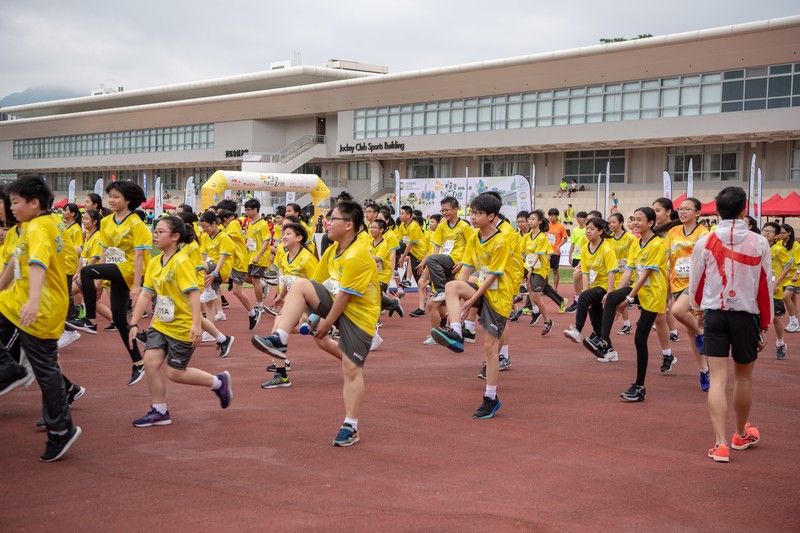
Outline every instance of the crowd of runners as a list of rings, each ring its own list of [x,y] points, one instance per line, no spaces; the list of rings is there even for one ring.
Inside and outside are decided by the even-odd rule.
[[[601,364],[617,363],[625,337],[632,334],[637,373],[619,396],[627,402],[643,402],[649,358],[648,339],[654,330],[661,349],[661,372],[670,372],[679,360],[672,349],[684,336],[683,352],[693,356],[698,388],[707,393],[716,442],[707,454],[716,461],[729,461],[729,446],[739,451],[759,442],[759,430],[749,425],[752,369],[768,327],[775,327],[777,360],[788,356],[784,333],[800,331],[797,316],[800,251],[792,226],[770,222],[760,229],[745,214],[747,198],[742,188],[726,187],[715,197],[721,222],[710,231],[699,222],[700,201],[688,197],[678,206],[663,197],[624,216],[616,210],[606,219],[597,211],[575,213],[576,227],[567,232],[557,209],[520,211],[512,221],[501,214],[502,199],[496,192],[479,193],[465,207],[452,197],[441,199],[441,212],[427,217],[407,206],[400,207],[396,218],[391,205],[357,204],[345,192],[321,221],[308,218],[296,203],[277,208],[273,225],[264,220],[257,199],[225,200],[198,215],[184,204],[177,215],[165,216],[149,228],[138,208],[146,198],[139,185],[113,181],[106,189],[107,208],[99,195],[88,195],[82,207],[72,203],[54,213],[52,192],[39,176],[24,176],[4,188],[0,205],[3,267],[0,292],[0,396],[36,380],[42,390],[43,417],[35,423],[49,433],[42,461],[57,461],[81,435],[69,408],[86,390],[66,377],[58,365],[58,350],[98,331],[97,314],[109,321],[104,330],[117,332],[132,362],[128,386],[145,381],[151,397],[146,413],[131,422],[136,428],[171,424],[166,395],[167,381],[208,388],[226,409],[233,399],[232,377],[227,371],[214,375],[189,365],[199,343],[214,342],[222,359],[231,353],[235,339],[224,332],[229,305],[241,305],[246,312],[253,347],[274,357],[264,389],[291,387],[289,345],[292,334],[308,335],[341,363],[345,416],[332,445],[349,446],[359,441],[358,418],[364,395],[363,367],[370,351],[379,350],[381,320],[429,320],[430,334],[417,340],[420,350],[435,350],[435,344],[460,353],[478,337],[476,324],[483,330],[483,364],[476,375],[486,382],[473,418],[491,419],[502,406],[498,393],[499,373],[511,367],[509,322],[529,321],[530,329],[515,329],[515,335],[549,335],[555,330],[556,316],[565,342],[581,345]],[[727,440],[725,390],[728,354],[734,359],[736,432]],[[560,270],[572,273],[573,301],[559,294]]]

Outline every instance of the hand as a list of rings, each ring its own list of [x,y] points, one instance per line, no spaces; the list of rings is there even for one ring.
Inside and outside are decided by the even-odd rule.
[[[204,277],[204,287],[210,287],[215,278],[216,277],[212,274],[206,274]]]
[[[469,311],[473,306],[476,301],[477,300],[473,297],[465,301],[464,302],[461,307],[461,317],[462,321],[464,320],[467,315]]]
[[[201,325],[196,326],[193,324],[190,329],[190,337],[192,344],[196,346],[200,344],[202,337],[203,331]]]
[[[604,306],[605,306],[607,298],[608,293],[605,295],[604,295],[601,301],[601,305]]]
[[[454,274],[457,274],[461,269],[463,267],[463,263],[461,262],[458,263],[457,262],[452,270],[453,275]]]
[[[421,274],[424,268],[425,268],[425,264],[422,262],[416,267],[417,272]]]
[[[332,326],[332,323],[326,318],[321,319],[317,326],[316,330],[314,332],[314,336],[317,340],[326,337]]]
[[[273,302],[273,307],[277,309],[282,307],[284,300],[284,298],[282,294],[276,297]]]
[[[135,349],[136,335],[139,331],[139,330],[138,326],[134,327],[130,326],[128,332],[128,348],[131,349]]]
[[[20,317],[20,327],[26,327],[32,325],[36,320],[38,314],[39,308],[39,302],[31,302],[30,300],[21,307],[19,315]]]
[[[129,296],[133,307],[135,308],[139,295],[141,292],[141,286],[134,286],[130,291]]]

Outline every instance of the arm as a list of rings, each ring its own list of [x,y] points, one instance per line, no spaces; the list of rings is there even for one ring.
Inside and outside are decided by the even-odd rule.
[[[264,240],[260,249],[256,255],[252,259],[251,263],[256,264],[260,261],[263,255],[269,248],[269,242],[268,240]]]
[[[145,250],[138,249],[135,250],[134,269],[134,274],[133,285],[130,292],[130,300],[135,303],[141,291],[141,286],[143,277],[144,255]]]
[[[28,301],[20,308],[20,327],[26,327],[31,325],[35,322],[39,311],[41,295],[41,291],[44,281],[46,269],[38,263],[29,263],[29,294]]]
[[[13,278],[13,272],[14,268],[11,262],[7,263],[0,274],[0,290],[5,290],[10,284]]]
[[[128,338],[128,344],[131,349],[135,346],[135,336],[139,329],[138,323],[139,319],[147,308],[151,305],[154,295],[154,293],[150,290],[143,290],[140,298],[135,301],[135,305],[131,317],[131,321],[129,325]]]

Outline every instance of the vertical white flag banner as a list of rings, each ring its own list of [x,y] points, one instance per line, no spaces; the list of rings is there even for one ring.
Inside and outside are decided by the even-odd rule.
[[[399,209],[401,202],[400,198],[401,196],[401,180],[399,171],[395,169],[394,173],[395,183],[395,199],[394,203],[395,209]]]
[[[689,163],[688,170],[687,183],[686,194],[687,198],[690,197],[694,197],[693,192],[693,159],[690,158]]]
[[[97,179],[94,185],[94,193],[102,197],[103,196],[104,188],[104,182],[102,178],[98,178],[100,179]]]
[[[753,199],[755,180],[756,176],[755,175],[756,155],[755,152],[752,156],[750,170],[749,188],[748,201],[749,206],[748,211],[748,216],[754,217],[755,212]]]
[[[194,185],[194,177],[190,176],[186,182],[184,199],[184,203],[191,206],[193,211],[195,211],[196,197]]]
[[[610,188],[610,161],[608,161],[606,168],[605,191],[605,199],[604,212],[603,210],[604,215],[604,219],[608,217],[609,215]]]
[[[595,210],[599,211],[600,201],[599,203],[600,197],[600,191],[601,187],[602,173],[599,173],[597,178],[596,187],[597,188],[596,193],[596,201]]]
[[[295,203],[296,199],[296,192],[292,191],[290,191],[286,193],[286,203],[287,205],[293,203]]]
[[[163,211],[163,195],[161,179],[158,175],[155,179],[154,194],[154,219],[156,221],[162,217]]]
[[[71,203],[75,203],[75,181],[76,180],[72,179],[69,184],[68,187],[68,202]]]
[[[142,175],[143,175],[142,186],[143,191],[145,195],[146,198],[147,194],[147,176],[146,172],[143,172]]]
[[[536,186],[536,169],[535,164],[532,164],[531,185],[531,209],[534,210],[536,209],[536,192],[535,194]]]
[[[763,202],[762,189],[762,177],[761,168],[759,167],[757,171],[757,183],[758,205],[757,214],[756,218],[758,227],[761,227],[762,206]]]
[[[663,171],[663,196],[671,200],[672,198],[672,184],[671,177],[668,171]]]

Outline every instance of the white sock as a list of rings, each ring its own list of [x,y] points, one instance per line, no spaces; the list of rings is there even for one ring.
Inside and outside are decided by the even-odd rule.
[[[671,356],[672,354],[672,353],[671,349],[665,349],[667,350],[662,350],[662,355],[665,357]]]
[[[158,412],[163,415],[164,414],[166,414],[167,410],[167,404],[165,403],[160,403],[156,404],[152,404],[152,407]]]
[[[532,313],[534,313],[535,314],[540,312],[540,308],[538,306],[534,305],[531,309],[532,309]]]
[[[345,417],[344,422],[346,424],[350,424],[353,428],[357,430],[358,428],[358,419],[354,419]]]
[[[502,357],[508,358],[509,346],[509,345],[505,344],[507,345],[503,345],[500,349],[499,355]]]
[[[672,330],[670,332],[671,335],[676,335],[678,334],[678,330],[676,329]]]
[[[790,325],[791,324],[796,324],[798,323],[797,318],[796,316],[789,316]]]
[[[280,339],[282,344],[286,345],[288,343],[289,333],[281,329],[277,329],[275,333],[279,336]]]
[[[215,337],[216,341],[219,343],[221,343],[225,341],[227,337],[224,334],[220,333],[219,335]]]
[[[623,322],[623,326],[630,327],[631,327],[631,322],[628,320],[624,320]]]
[[[466,329],[473,333],[475,332],[475,322],[473,321],[465,320],[464,323],[464,327],[465,325]]]
[[[256,313],[255,310],[255,308],[254,308],[247,312],[249,317],[254,317]]]
[[[776,342],[776,346],[779,347],[786,345],[783,339],[777,339]]]
[[[213,383],[211,387],[212,390],[217,390],[222,386],[222,382],[217,376],[213,376]]]
[[[485,391],[485,396],[491,399],[496,399],[496,396],[497,386],[491,386],[487,385]]]
[[[455,322],[450,324],[451,329],[456,332],[459,336],[462,336],[462,326],[460,322]]]

